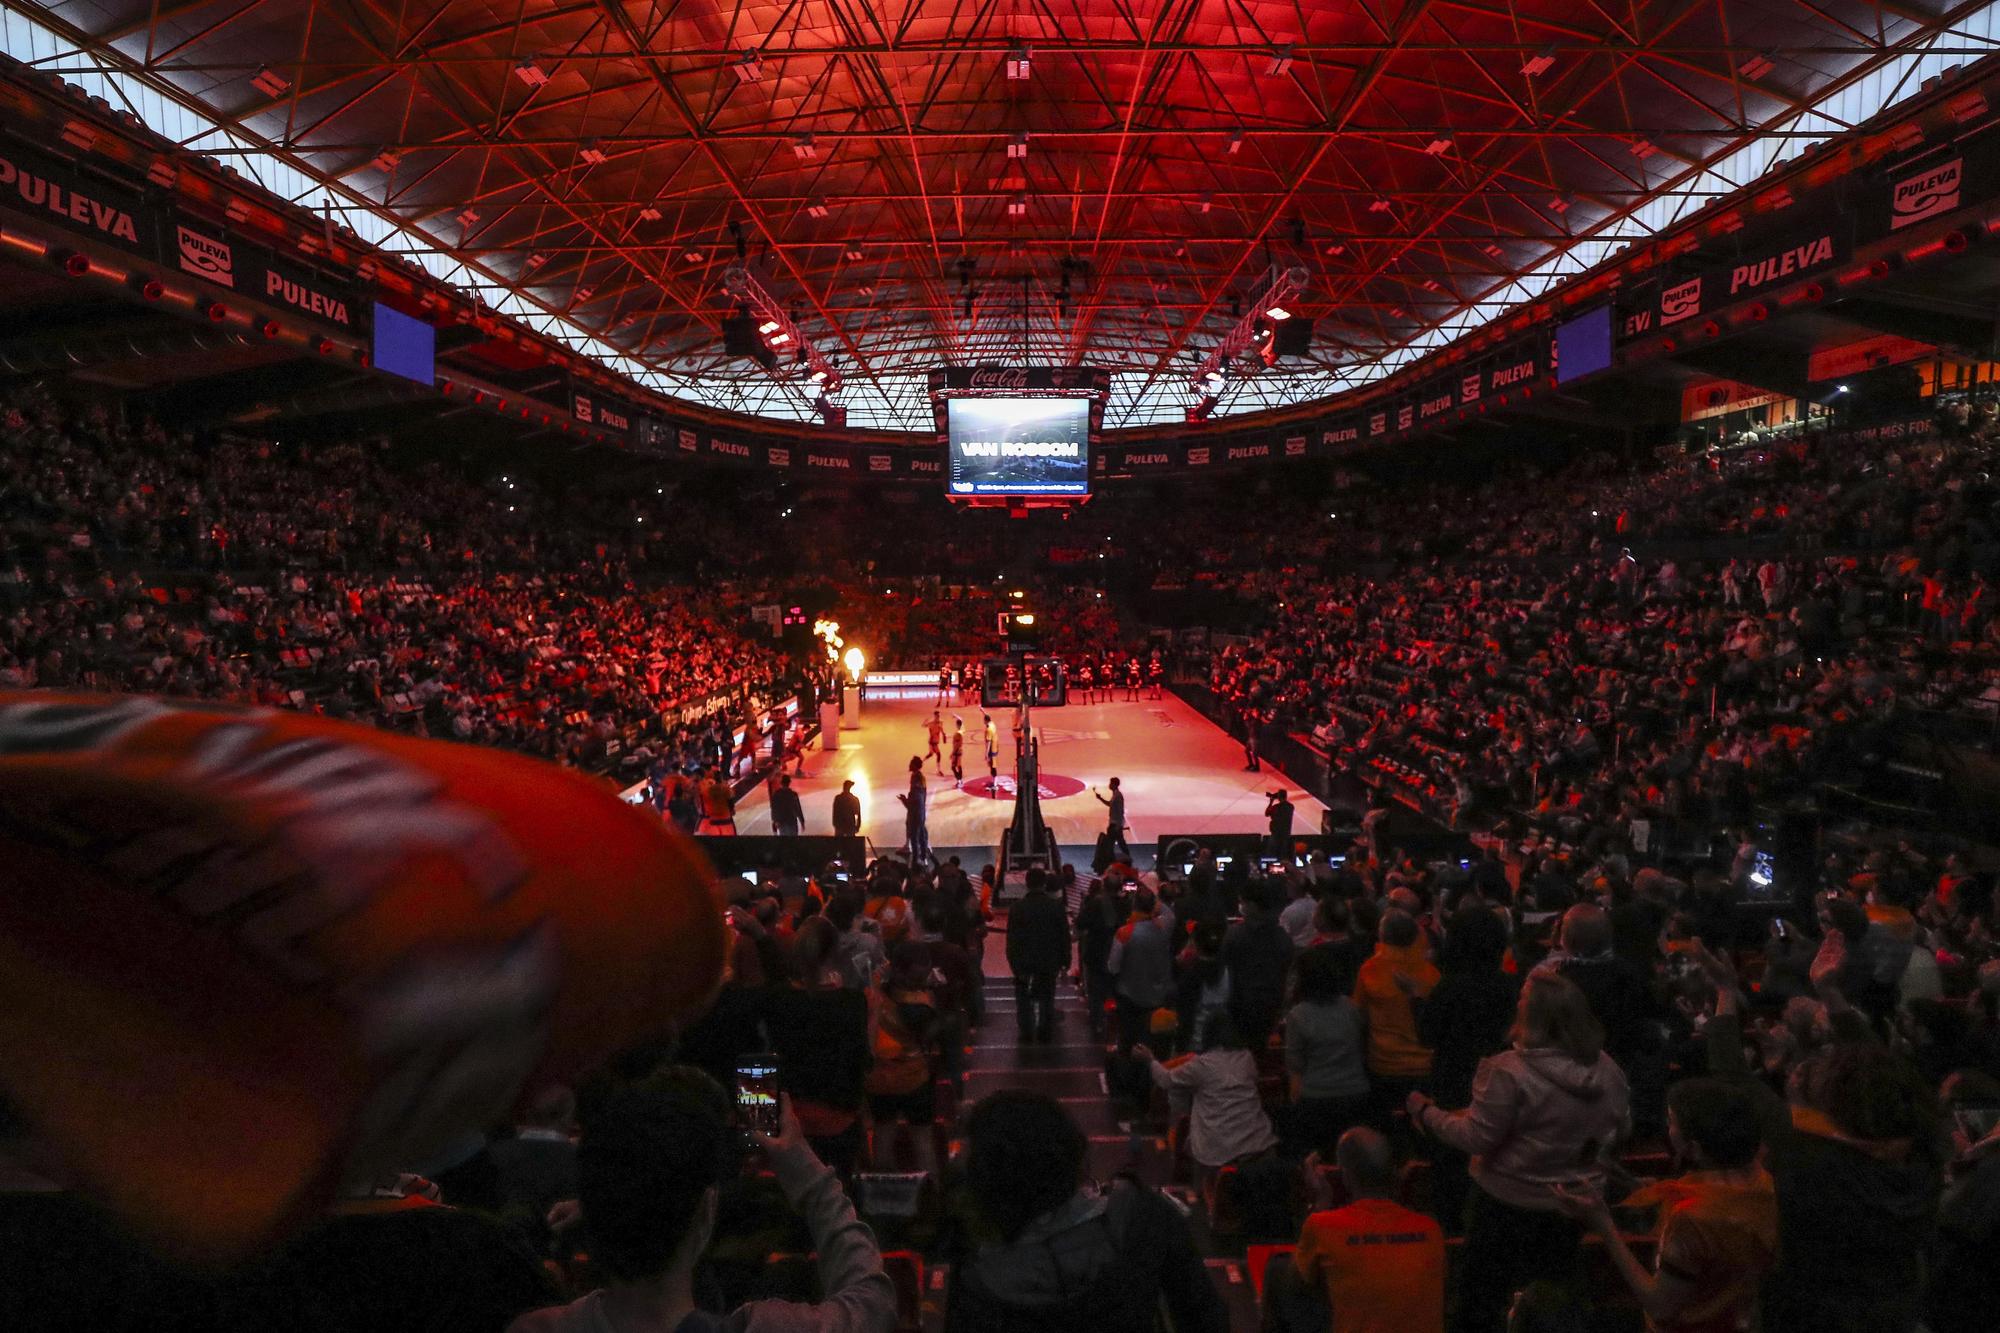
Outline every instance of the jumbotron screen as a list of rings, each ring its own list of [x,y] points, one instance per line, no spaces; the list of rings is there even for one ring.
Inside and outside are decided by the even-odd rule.
[[[949,468],[948,493],[955,496],[1011,496],[1084,495],[1089,494],[1090,404],[1086,398],[1014,398],[968,397],[947,400]]]

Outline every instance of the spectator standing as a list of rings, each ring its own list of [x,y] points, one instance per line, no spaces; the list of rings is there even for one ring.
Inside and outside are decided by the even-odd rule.
[[[888,965],[869,999],[873,1063],[865,1080],[872,1116],[878,1126],[892,1120],[902,1124],[929,1125],[934,1115],[932,1055],[943,1017],[927,984],[930,971],[928,946],[907,939],[892,948]]]
[[[873,921],[863,915],[857,890],[844,888],[835,893],[825,908],[825,917],[837,932],[835,954],[844,986],[865,992],[872,986],[875,976],[886,963],[886,949]]]
[[[1472,1156],[1473,1188],[1469,1198],[1454,1331],[1492,1333],[1501,1328],[1510,1294],[1533,1279],[1568,1280],[1574,1276],[1581,1238],[1580,1226],[1562,1211],[1556,1185],[1602,1190],[1608,1160],[1627,1127],[1628,1093],[1624,1075],[1603,1048],[1603,1033],[1580,989],[1557,974],[1537,973],[1523,987],[1511,1049],[1481,1063],[1467,1109],[1446,1113],[1420,1092],[1411,1092],[1407,1108],[1415,1128]]]
[[[1610,918],[1601,907],[1586,903],[1570,907],[1562,917],[1558,949],[1538,964],[1536,971],[1556,971],[1582,989],[1596,1018],[1606,1031],[1606,1048],[1629,1072],[1634,1061],[1653,1050],[1658,1044],[1653,1022],[1656,1008],[1646,978],[1636,964],[1614,953]]]
[[[1360,1014],[1350,998],[1352,975],[1335,952],[1313,949],[1299,955],[1296,980],[1297,1000],[1284,1019],[1284,1038],[1291,1102],[1291,1134],[1296,1146],[1324,1155],[1330,1153],[1343,1134],[1367,1114],[1369,1086],[1365,1065],[1365,1041]]]
[[[1171,1065],[1161,1064],[1145,1044],[1134,1046],[1133,1057],[1145,1063],[1155,1085],[1186,1100],[1189,1119],[1189,1153],[1210,1178],[1226,1166],[1239,1166],[1272,1153],[1279,1140],[1258,1095],[1256,1062],[1225,1017],[1212,1025],[1207,1050],[1175,1060]]]
[[[1419,994],[1414,977],[1402,985],[1416,1012],[1418,1039],[1433,1051],[1430,1093],[1440,1107],[1451,1112],[1470,1105],[1474,1079],[1481,1061],[1506,1049],[1519,1000],[1520,978],[1502,969],[1509,936],[1503,916],[1476,901],[1463,906],[1448,920],[1439,959],[1440,978],[1427,997]],[[1469,1180],[1467,1155],[1441,1142],[1434,1145],[1432,1197],[1436,1214],[1455,1235],[1460,1223]]]
[[[1284,880],[1290,899],[1279,914],[1279,924],[1292,939],[1296,948],[1300,950],[1313,946],[1319,934],[1317,918],[1320,901],[1315,895],[1318,890],[1311,880],[1302,874],[1293,873],[1285,875]]]
[[[1775,1261],[1778,1239],[1777,1206],[1772,1181],[1758,1161],[1762,1138],[1756,1101],[1747,1089],[1729,1080],[1711,1077],[1686,1080],[1672,1088],[1668,1108],[1669,1140],[1677,1158],[1693,1169],[1678,1178],[1646,1184],[1620,1203],[1621,1210],[1661,1209],[1656,1272],[1648,1273],[1626,1244],[1601,1193],[1555,1186],[1557,1197],[1566,1212],[1598,1235],[1646,1316],[1650,1333],[1688,1333],[1756,1328],[1759,1284]]]
[[[1105,1007],[1112,1003],[1117,991],[1117,979],[1108,964],[1112,948],[1123,922],[1124,912],[1120,900],[1122,884],[1108,877],[1098,879],[1078,911],[1075,926],[1079,967],[1087,1004],[1089,1029],[1094,1037],[1102,1037],[1105,1029]]]
[[[710,836],[734,836],[736,832],[734,815],[735,797],[730,783],[719,767],[710,770],[708,778],[701,786],[700,801],[702,816],[697,832]]]
[[[1146,1040],[1154,1011],[1170,1002],[1175,991],[1169,930],[1157,919],[1157,904],[1152,891],[1142,888],[1134,892],[1130,919],[1117,933],[1107,959],[1107,969],[1115,976],[1119,1055],[1126,1055]]]
[[[1800,1064],[1790,1080],[1790,1131],[1775,1134],[1766,1153],[1775,1186],[1779,1219],[1779,1260],[1762,1289],[1765,1329],[1807,1328],[1835,1333],[1909,1333],[1921,1324],[1925,1267],[1940,1199],[1943,1139],[1936,1094],[1907,1060],[1873,1041],[1840,1043]]]
[[[1028,1330],[1090,1330],[1094,1333],[1153,1333],[1163,1306],[1177,1333],[1227,1333],[1229,1318],[1181,1214],[1160,1193],[1126,1177],[1101,1188],[1083,1183],[1086,1138],[1052,1097],[1012,1090],[994,1093],[975,1105],[968,1118],[962,1159],[963,1223],[950,1242],[951,1274],[943,1315],[947,1333],[1024,1333]]]
[[[1242,1041],[1252,1052],[1263,1052],[1282,1012],[1289,969],[1295,948],[1292,939],[1280,925],[1274,900],[1276,889],[1270,880],[1254,880],[1244,892],[1244,919],[1230,928],[1224,937],[1221,956],[1228,973],[1230,1013]]]
[[[799,925],[791,950],[790,981],[767,997],[766,1026],[778,1069],[778,1081],[815,1153],[844,1177],[851,1175],[863,1145],[864,1079],[870,1062],[868,1001],[862,989],[845,984],[838,929],[826,916],[809,917]]]
[[[781,1100],[779,1134],[756,1136],[787,1199],[805,1220],[813,1239],[824,1300],[804,1307],[788,1302],[754,1302],[732,1312],[725,1323],[695,1305],[694,1275],[715,1226],[720,1189],[733,1172],[731,1103],[724,1090],[700,1072],[677,1067],[611,1093],[587,1115],[578,1154],[581,1217],[591,1237],[592,1257],[610,1277],[609,1285],[565,1306],[524,1315],[511,1324],[509,1333],[620,1333],[661,1330],[677,1333],[720,1333],[724,1328],[752,1333],[885,1333],[895,1322],[895,1294],[871,1231],[858,1217],[835,1176],[813,1155],[787,1097]]]
[[[1419,1038],[1411,996],[1395,978],[1405,976],[1418,999],[1429,994],[1441,976],[1427,955],[1420,930],[1409,913],[1392,909],[1382,915],[1375,952],[1359,968],[1354,997],[1366,1027],[1368,1042],[1368,1070],[1374,1101],[1373,1119],[1378,1129],[1389,1130],[1394,1112],[1413,1092],[1427,1089],[1432,1071],[1433,1052]]]
[[[1048,891],[1047,872],[1038,867],[1027,871],[1027,894],[1008,912],[1006,949],[1009,968],[1013,974],[1020,1041],[1047,1043],[1053,1040],[1056,977],[1068,964],[1070,956],[1070,931],[1062,903]]]

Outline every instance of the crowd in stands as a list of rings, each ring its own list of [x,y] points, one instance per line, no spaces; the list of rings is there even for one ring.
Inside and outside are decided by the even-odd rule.
[[[661,575],[703,536],[699,518],[646,532],[644,509],[583,521],[571,507],[536,522],[515,518],[525,483],[470,484],[436,465],[396,470],[364,446],[294,447],[182,436],[20,394],[0,422],[0,687],[151,692],[299,708],[419,734],[497,745],[593,771],[637,775],[662,758],[679,771],[715,762],[712,726],[741,722],[748,700],[775,698],[795,667],[772,643],[751,638],[743,601]]]
[[[1650,868],[1629,873],[1629,849],[1570,866],[1518,860],[1496,840],[1471,867],[1418,865],[1372,838],[1268,880],[1203,853],[1188,876],[1160,881],[1114,865],[1076,915],[1083,989],[1110,999],[1134,1074],[1170,1094],[1150,1110],[1175,1130],[1214,1221],[1228,1214],[1251,1241],[1294,1243],[1294,1262],[1266,1292],[1267,1327],[1616,1328],[1642,1312],[1651,1328],[1973,1329],[1994,1308],[1991,1265],[1968,1259],[2000,1242],[2000,962],[1990,955],[1993,874],[1908,852],[1830,867],[1812,907],[1775,926],[1718,873],[1684,884]],[[1524,1325],[1518,1295],[1541,1312]]]
[[[1971,426],[1887,442],[1814,439],[1639,468],[1588,461],[1517,488],[1419,488],[1342,509],[1340,542],[1274,525],[1233,542],[1217,568],[1266,611],[1262,629],[1215,658],[1211,688],[1248,726],[1304,733],[1362,775],[1377,801],[1357,842],[1268,873],[1200,851],[1185,875],[1111,864],[1089,881],[1035,871],[1003,922],[992,907],[993,870],[895,860],[728,883],[729,972],[700,1020],[570,1089],[538,1088],[522,1125],[492,1128],[369,1188],[244,1274],[209,1282],[139,1256],[44,1179],[28,1128],[0,1118],[11,1228],[63,1251],[36,1291],[91,1326],[253,1327],[878,1332],[913,1327],[927,1292],[950,1330],[1088,1329],[1219,1333],[1227,1318],[1203,1251],[1242,1252],[1270,1329],[1565,1333],[1603,1329],[1970,1333],[2000,1306],[2000,906],[1979,848],[1879,821],[1825,847],[1773,898],[1754,830],[1848,759],[1860,730],[1982,702],[1999,642],[1992,438]],[[190,442],[26,399],[5,419],[0,684],[178,692],[304,707],[596,765],[631,761],[658,773],[718,758],[708,724],[662,725],[662,708],[694,695],[773,688],[787,665],[740,633],[740,606],[645,577],[659,557],[628,525],[506,525],[504,495],[432,473],[420,486],[360,451]],[[1159,1131],[1185,1194],[1086,1177],[1088,1138],[1056,1098],[1017,1089],[963,1107],[967,1034],[984,1023],[987,936],[1003,929],[1023,1054],[1055,1039],[1058,987],[1076,986],[1134,1141]],[[863,1177],[927,1172],[904,1243],[950,1265],[933,1287],[859,1215]],[[1476,845],[1462,862],[1416,856],[1381,813],[1399,801]],[[911,592],[899,649],[935,662],[966,625]],[[758,1060],[775,1066],[776,1120],[749,1129],[727,1089]],[[1092,597],[1064,611],[1082,650],[1117,634]],[[1669,862],[1654,831],[1700,832]],[[1356,554],[1394,563],[1392,574],[1349,569]]]
[[[1757,800],[1799,783],[1820,750],[1857,721],[1878,722],[1902,705],[1941,710],[1979,702],[1991,687],[2000,623],[1986,577],[2000,557],[1989,439],[1929,434],[1902,444],[1818,445],[1804,438],[1782,450],[1728,462],[1682,460],[1600,494],[1552,484],[1573,512],[1609,513],[1636,494],[1676,494],[1675,518],[1612,519],[1613,532],[1552,560],[1492,560],[1483,533],[1573,534],[1539,495],[1499,509],[1470,505],[1429,527],[1438,544],[1461,551],[1380,577],[1295,570],[1263,575],[1261,591],[1280,608],[1265,630],[1215,659],[1211,684],[1247,724],[1306,733],[1400,800],[1462,826],[1486,826],[1511,811],[1530,811],[1553,825],[1679,817],[1740,826]],[[1618,535],[1636,526],[1723,542],[1744,533],[1743,515],[1761,515],[1781,544],[1705,560],[1635,559]],[[1401,532],[1408,516],[1355,512],[1356,530]]]

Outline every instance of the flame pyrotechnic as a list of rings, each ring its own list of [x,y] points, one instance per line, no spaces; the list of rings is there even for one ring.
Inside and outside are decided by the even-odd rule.
[[[840,650],[844,642],[839,632],[840,628],[838,622],[821,618],[814,621],[813,634],[823,642],[829,661],[837,664],[840,660]]]

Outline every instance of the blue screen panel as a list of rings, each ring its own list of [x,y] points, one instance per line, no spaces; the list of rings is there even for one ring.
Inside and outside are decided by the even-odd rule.
[[[436,331],[431,325],[378,303],[374,307],[373,365],[380,370],[429,386],[435,382],[435,355]]]
[[[1611,368],[1613,362],[1612,311],[1609,305],[1596,308],[1558,326],[1555,336],[1557,382],[1561,384]]]

